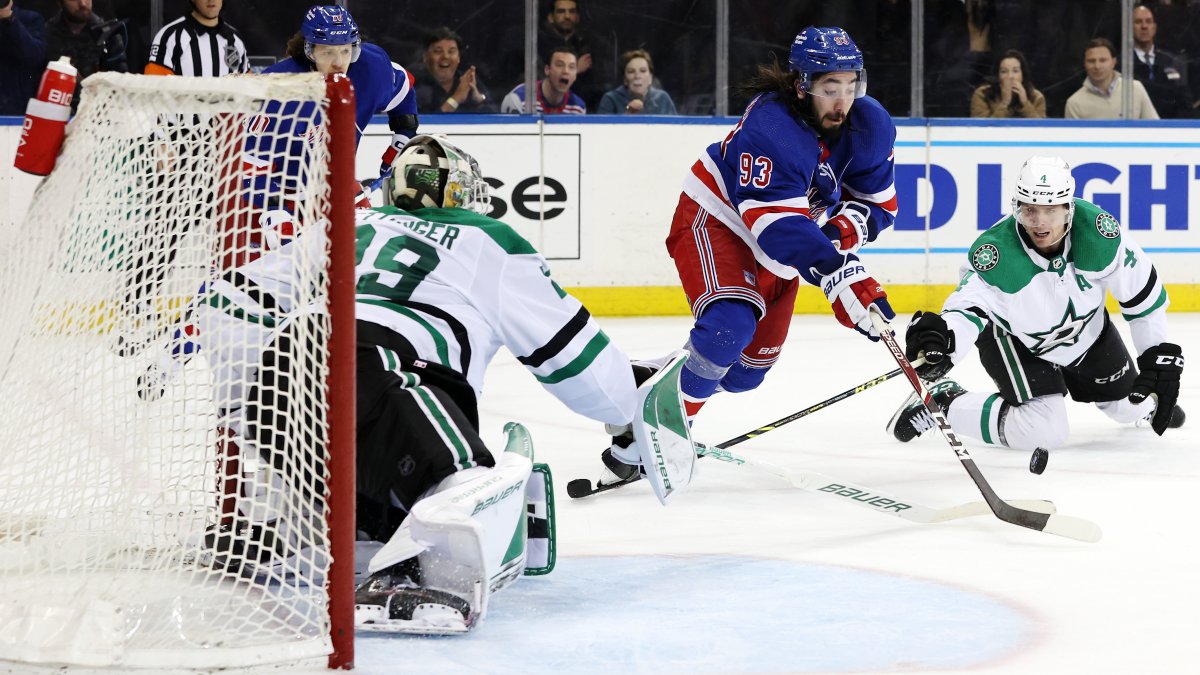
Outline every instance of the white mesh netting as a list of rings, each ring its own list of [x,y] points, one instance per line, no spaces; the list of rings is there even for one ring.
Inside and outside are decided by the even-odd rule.
[[[331,646],[324,579],[329,566],[324,500],[327,490],[325,381],[328,368],[325,254],[261,236],[260,215],[274,208],[292,210],[299,227],[320,227],[328,203],[326,130],[320,125],[326,86],[318,75],[213,79],[102,74],[86,80],[79,110],[55,170],[38,188],[24,222],[0,229],[0,412],[0,660],[121,667],[223,667],[302,661],[322,663]],[[268,248],[276,249],[273,273],[263,276],[253,263]]]

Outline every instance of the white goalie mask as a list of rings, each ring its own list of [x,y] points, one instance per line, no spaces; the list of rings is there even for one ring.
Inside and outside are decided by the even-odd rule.
[[[490,210],[490,191],[476,160],[441,136],[423,134],[415,137],[408,142],[394,160],[391,195],[391,203],[403,209],[434,208],[464,208],[485,216]]]
[[[1023,224],[1019,204],[1050,205],[1067,204],[1066,225],[1069,231],[1073,219],[1075,182],[1068,163],[1062,158],[1035,156],[1028,159],[1022,167],[1016,182],[1015,194],[1012,199],[1012,211],[1018,225]]]

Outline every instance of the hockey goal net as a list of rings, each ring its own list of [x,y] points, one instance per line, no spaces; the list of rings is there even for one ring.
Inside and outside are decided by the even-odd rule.
[[[87,79],[56,169],[38,188],[24,222],[0,230],[0,411],[0,662],[129,670],[246,668],[285,664],[351,666],[353,641],[353,167],[353,94],[346,80],[310,75],[221,78],[150,77],[104,73]],[[285,245],[288,232],[263,233],[260,217],[270,210],[291,212],[296,228],[330,228],[319,249]],[[270,283],[253,270],[258,260],[274,260]]]

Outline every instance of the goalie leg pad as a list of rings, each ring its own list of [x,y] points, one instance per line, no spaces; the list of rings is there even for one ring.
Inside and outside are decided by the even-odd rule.
[[[510,424],[508,446],[494,468],[463,471],[443,480],[433,493],[416,502],[406,522],[372,560],[368,568],[372,575],[356,592],[356,625],[373,630],[420,633],[463,632],[485,618],[489,596],[518,578],[525,568],[527,531],[525,490],[532,470],[532,446],[527,432],[520,425]],[[413,552],[414,546],[421,549],[417,555],[421,576],[419,589],[444,593],[466,602],[467,612],[459,612],[460,621],[450,621],[452,614],[443,609],[425,607],[429,602],[418,602],[419,608],[407,618],[393,618],[391,607],[398,605],[388,578],[397,563],[397,556]],[[401,584],[393,590],[399,592],[405,585]]]
[[[535,463],[526,490],[528,540],[526,546],[526,562],[524,572],[524,576],[536,576],[550,573],[556,564],[556,530],[552,475],[549,466],[543,463]]]
[[[680,389],[680,374],[688,358],[688,352],[679,349],[664,367],[638,388],[639,400],[638,416],[633,422],[634,445],[637,449],[641,464],[658,499],[665,505],[678,492],[684,489],[690,482],[694,473],[696,457]]]

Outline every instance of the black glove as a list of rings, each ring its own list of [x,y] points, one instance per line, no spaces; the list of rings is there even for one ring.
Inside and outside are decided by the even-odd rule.
[[[1134,382],[1132,393],[1128,396],[1131,402],[1138,403],[1153,394],[1157,397],[1157,407],[1151,419],[1151,427],[1160,436],[1165,432],[1178,398],[1180,379],[1184,364],[1184,360],[1180,345],[1168,343],[1162,343],[1147,349],[1137,360],[1139,374]]]
[[[925,364],[916,367],[917,374],[924,380],[933,381],[940,379],[954,366],[950,355],[954,350],[954,335],[939,313],[917,311],[908,325],[905,340],[906,344],[905,355],[911,361],[924,356]]]

